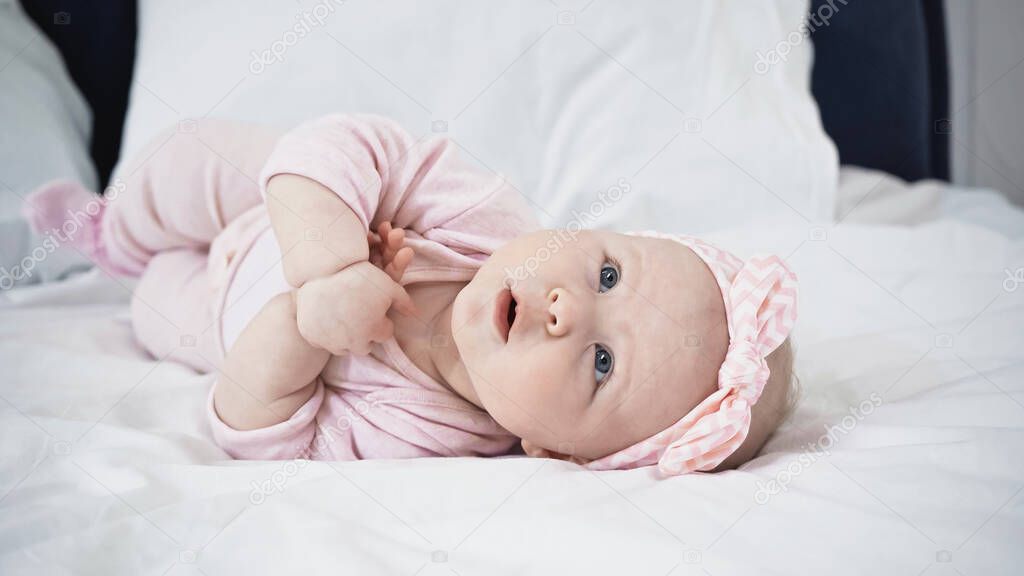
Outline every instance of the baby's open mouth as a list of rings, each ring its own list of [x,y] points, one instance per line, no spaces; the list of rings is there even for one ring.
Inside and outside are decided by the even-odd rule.
[[[509,289],[505,289],[500,292],[497,299],[494,314],[494,323],[499,334],[504,341],[508,341],[509,335],[516,318],[516,314],[517,302]]]
[[[510,299],[510,302],[507,313],[507,321],[509,328],[509,332],[511,332],[511,328],[514,324],[516,317],[516,313],[517,303],[513,294]]]

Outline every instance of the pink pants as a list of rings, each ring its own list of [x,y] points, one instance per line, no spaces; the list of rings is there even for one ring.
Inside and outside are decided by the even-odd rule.
[[[258,174],[280,134],[266,128],[220,120],[199,120],[194,131],[168,131],[156,138],[120,174],[125,187],[106,205],[98,232],[107,264],[124,272],[142,275],[130,303],[134,329],[141,344],[157,358],[176,360],[204,373],[218,369],[223,358],[215,338],[217,323],[211,303],[213,295],[207,276],[207,255],[212,241],[234,218],[262,202],[257,185]]]

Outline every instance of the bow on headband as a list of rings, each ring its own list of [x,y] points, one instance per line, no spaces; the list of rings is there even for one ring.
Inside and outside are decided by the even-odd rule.
[[[764,359],[783,342],[791,331],[797,316],[797,278],[777,256],[754,257],[744,263],[732,254],[695,238],[641,231],[634,235],[675,240],[692,249],[709,267],[721,288],[726,312],[730,341],[727,354],[718,374],[718,389],[673,425],[651,437],[610,455],[584,464],[591,469],[600,470],[632,468],[656,464],[663,473],[671,475],[713,469],[738,449],[746,438],[751,424],[751,408],[758,400],[771,373]]]

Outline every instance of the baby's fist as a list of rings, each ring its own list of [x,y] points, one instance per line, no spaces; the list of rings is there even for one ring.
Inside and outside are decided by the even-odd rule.
[[[367,355],[373,343],[383,343],[393,336],[393,324],[386,314],[393,305],[402,313],[414,313],[413,304],[405,289],[387,273],[369,262],[364,261],[351,265],[332,275],[310,281],[295,291],[297,324],[300,334],[312,345],[326,350],[335,355],[348,354]]]

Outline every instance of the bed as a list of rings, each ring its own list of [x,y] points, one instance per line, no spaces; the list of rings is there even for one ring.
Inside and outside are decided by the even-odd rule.
[[[1024,556],[1019,544],[1024,523],[1024,315],[1024,213],[995,191],[958,187],[943,181],[949,152],[935,123],[949,116],[938,74],[924,75],[909,89],[864,95],[880,102],[913,92],[914,100],[888,100],[885,111],[929,101],[928,111],[898,130],[885,114],[865,115],[857,126],[830,104],[828,82],[846,82],[845,96],[865,86],[827,46],[848,46],[877,15],[852,3],[815,34],[816,66],[812,81],[824,125],[845,164],[831,176],[809,173],[798,183],[813,189],[819,179],[836,178],[828,220],[787,217],[706,230],[707,236],[742,253],[771,250],[783,255],[801,278],[801,319],[794,339],[803,400],[757,458],[733,472],[659,480],[651,470],[593,473],[566,462],[518,457],[322,462],[232,462],[212,441],[201,411],[211,378],[147,356],[132,337],[127,306],[132,284],[92,269],[58,280],[4,291],[0,313],[0,573],[99,574],[363,573],[424,574],[628,573],[633,574],[1015,574]],[[875,63],[943,70],[944,48],[935,51],[935,2],[922,2],[905,11],[888,10],[886,22],[915,30],[916,61]],[[162,123],[146,111],[156,79],[137,65],[138,100],[130,106],[125,148],[141,145],[143,127]],[[140,58],[156,21],[187,36],[154,2],[140,9]],[[729,169],[762,193],[761,174],[743,157]],[[559,185],[543,172],[521,185],[534,184],[541,196]],[[573,6],[577,26],[606,8]],[[700,133],[734,157],[708,121]],[[256,104],[243,99],[225,103],[226,115]],[[871,141],[872,124],[899,134]],[[482,154],[485,165],[500,156],[498,147]],[[564,169],[575,179],[591,167]],[[171,100],[187,117],[189,102]],[[625,214],[615,225],[632,224]]]

